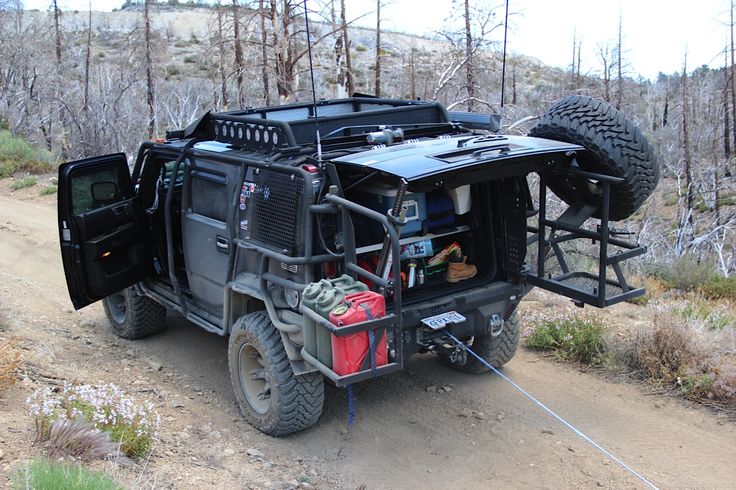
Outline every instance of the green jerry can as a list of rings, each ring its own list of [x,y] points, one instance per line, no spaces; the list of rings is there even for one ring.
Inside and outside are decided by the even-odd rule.
[[[364,283],[355,280],[347,274],[330,280],[323,279],[318,282],[308,284],[303,293],[303,304],[328,320],[330,312],[343,301],[346,295],[369,290]],[[332,360],[331,333],[326,329],[317,326],[315,322],[304,316],[304,346],[306,351],[327,367],[332,368]]]

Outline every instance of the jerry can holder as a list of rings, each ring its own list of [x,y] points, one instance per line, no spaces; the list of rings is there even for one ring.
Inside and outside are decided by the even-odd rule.
[[[583,204],[571,205],[558,219],[549,219],[547,215],[547,187],[544,174],[540,172],[539,192],[538,222],[538,226],[528,225],[527,230],[533,235],[529,237],[528,245],[537,244],[536,270],[528,270],[525,275],[527,283],[569,298],[578,306],[589,305],[601,308],[644,295],[645,288],[630,286],[621,265],[624,261],[645,254],[647,247],[611,236],[623,234],[609,227],[611,186],[624,180],[617,177],[585,171],[577,167],[569,167],[565,172],[597,182],[601,185],[602,191],[600,207]],[[589,240],[598,246],[597,271],[571,270],[561,244],[574,240]],[[600,224],[593,230],[583,227],[600,208]],[[552,260],[556,261],[558,273],[547,273],[547,267]],[[616,278],[607,276],[609,266]]]
[[[388,346],[388,363],[384,365],[341,376],[304,349],[300,350],[302,357],[338,387],[343,387],[364,380],[393,373],[403,369],[402,326],[402,299],[401,288],[394,288],[393,280],[380,277],[360,267],[357,262],[355,234],[350,215],[351,212],[363,215],[380,223],[386,231],[391,240],[391,250],[394,257],[400,257],[399,235],[388,217],[340,196],[337,187],[333,186],[324,198],[330,207],[334,206],[341,217],[343,233],[342,241],[344,268],[346,274],[365,278],[384,289],[386,295],[391,295],[392,301],[391,311],[383,317],[349,325],[338,327],[311,309],[302,305],[301,312],[315,322],[318,328],[323,328],[339,338],[361,332],[373,331],[378,339],[386,332]],[[400,261],[394,260],[392,265],[393,277],[400,277]],[[312,205],[312,212],[331,212],[322,205]]]
[[[388,338],[396,339],[397,317],[393,314],[388,314],[381,318],[339,327],[334,325],[316,312],[304,306],[301,312],[317,323],[318,328],[324,328],[337,337],[343,337],[363,332],[374,331],[377,338],[381,338],[385,331]],[[389,362],[384,365],[341,376],[317,359],[303,348],[300,353],[304,359],[315,367],[338,387],[343,387],[361,381],[399,371],[402,367],[400,362],[391,361],[391,350],[389,346]],[[400,357],[400,349],[396,349],[393,358]],[[373,346],[375,350],[378,346],[378,342]],[[365,355],[370,357],[370,352]]]

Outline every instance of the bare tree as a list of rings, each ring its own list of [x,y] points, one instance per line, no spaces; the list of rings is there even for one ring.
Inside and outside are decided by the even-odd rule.
[[[435,71],[438,74],[431,97],[435,101],[450,84],[461,69],[466,68],[466,73],[463,97],[450,104],[450,108],[463,103],[470,109],[477,103],[491,104],[477,97],[475,77],[475,57],[479,50],[489,45],[488,37],[491,32],[503,24],[494,22],[495,14],[494,9],[472,9],[468,2],[464,1],[462,15],[463,26],[460,31],[446,30],[440,33],[448,43],[449,52],[442,56]],[[468,31],[468,20],[472,25]],[[475,24],[475,30],[471,27]],[[467,64],[471,65],[469,70]]]
[[[376,0],[376,47],[375,70],[375,95],[379,98],[381,95],[381,58],[382,54],[381,37],[381,0]]]
[[[219,67],[220,81],[221,103],[224,110],[228,110],[227,78],[225,64],[225,39],[223,26],[224,22],[224,14],[222,6],[219,2],[216,7],[217,15],[218,41]]]
[[[682,144],[684,152],[686,187],[686,212],[688,223],[692,226],[692,212],[694,200],[693,174],[692,163],[692,158],[690,146],[689,121],[688,112],[689,112],[688,95],[687,56],[685,56],[685,60],[683,65],[682,80]]]
[[[238,107],[242,108],[245,106],[244,99],[245,95],[244,90],[244,79],[245,69],[240,34],[240,16],[238,0],[233,0],[233,31],[234,39],[235,65],[238,96]]]
[[[604,89],[603,91],[604,101],[611,102],[610,86],[613,63],[611,49],[608,43],[603,44],[598,44],[597,51],[598,58],[601,63],[601,69],[602,67],[601,75]]]
[[[83,110],[86,114],[89,108],[89,94],[90,72],[91,49],[92,29],[92,15],[91,0],[89,2],[89,12],[87,34],[85,62],[84,91],[84,97]]]
[[[622,106],[623,94],[623,67],[622,56],[623,48],[622,25],[622,16],[621,12],[619,16],[618,35],[616,49],[616,56],[617,60],[616,64],[617,72],[617,89],[615,107],[620,110]]]
[[[54,13],[54,22],[55,44],[55,48],[57,64],[60,66],[62,62],[62,44],[60,27],[60,23],[61,11],[58,7],[57,0],[53,0],[52,4]]]
[[[262,72],[262,79],[265,104],[270,105],[271,104],[270,93],[270,86],[268,68],[267,38],[266,23],[266,19],[267,13],[264,4],[264,0],[259,0],[259,23],[261,39],[261,50]]]
[[[722,102],[723,106],[723,141],[724,155],[727,161],[731,159],[731,149],[730,140],[731,136],[729,116],[729,76],[728,55],[726,50],[724,49],[725,62],[723,71],[724,75],[724,83],[722,92],[723,94]]]
[[[734,0],[730,0],[730,19],[729,28],[730,36],[731,79],[731,101],[733,128],[733,140],[734,146],[736,149],[736,61],[735,63],[736,50],[734,42],[734,13],[735,5]]]
[[[467,106],[469,111],[474,111],[476,104],[475,81],[475,63],[474,56],[475,50],[471,27],[471,17],[469,0],[464,0],[465,43],[466,90],[467,96]]]
[[[144,24],[145,46],[145,60],[147,88],[148,120],[148,135],[150,139],[154,138],[157,128],[157,124],[155,108],[155,83],[153,75],[153,66],[151,47],[151,29],[150,8],[151,0],[144,0]]]
[[[350,43],[348,29],[347,18],[345,4],[345,0],[340,0],[341,12],[341,28],[343,39],[343,48],[345,53],[346,73],[346,83],[345,85],[347,94],[350,95],[355,91],[355,86],[351,55],[350,50]]]

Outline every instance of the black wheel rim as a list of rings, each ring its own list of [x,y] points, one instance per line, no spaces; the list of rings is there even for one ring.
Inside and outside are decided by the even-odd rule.
[[[240,346],[238,353],[238,373],[242,392],[251,408],[258,414],[263,415],[268,412],[270,405],[270,386],[266,362],[258,349],[252,343],[245,343]]]
[[[123,324],[126,319],[127,309],[127,305],[126,300],[124,294],[120,293],[116,293],[108,297],[108,304],[110,313],[115,323],[119,324]]]

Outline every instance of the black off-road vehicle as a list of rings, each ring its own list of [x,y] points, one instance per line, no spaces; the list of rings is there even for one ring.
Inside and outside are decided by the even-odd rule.
[[[125,154],[107,155],[64,164],[60,167],[58,213],[61,249],[70,296],[77,309],[101,299],[116,334],[129,340],[144,337],[164,329],[168,309],[211,332],[228,337],[230,377],[242,412],[249,422],[267,434],[284,435],[316,424],[322,411],[324,378],[340,387],[401,370],[412,354],[432,351],[447,365],[468,373],[484,372],[485,367],[447,339],[449,331],[497,368],[513,358],[519,342],[518,303],[533,285],[570,297],[577,303],[603,307],[644,294],[627,283],[620,263],[645,252],[644,248],[621,238],[608,221],[628,218],[653,191],[660,176],[653,151],[638,128],[606,103],[575,95],[556,102],[526,137],[499,135],[495,116],[449,112],[439,103],[362,97],[204,115],[188,128],[167,133],[167,141],[143,143],[131,169]],[[381,294],[387,313],[344,326],[328,320],[347,292],[370,289]],[[371,338],[359,367],[338,375],[329,351],[331,340],[363,341]],[[574,241],[597,246],[596,258],[577,269],[566,259],[565,248]],[[553,218],[547,215],[547,188],[568,204],[566,210]]]

